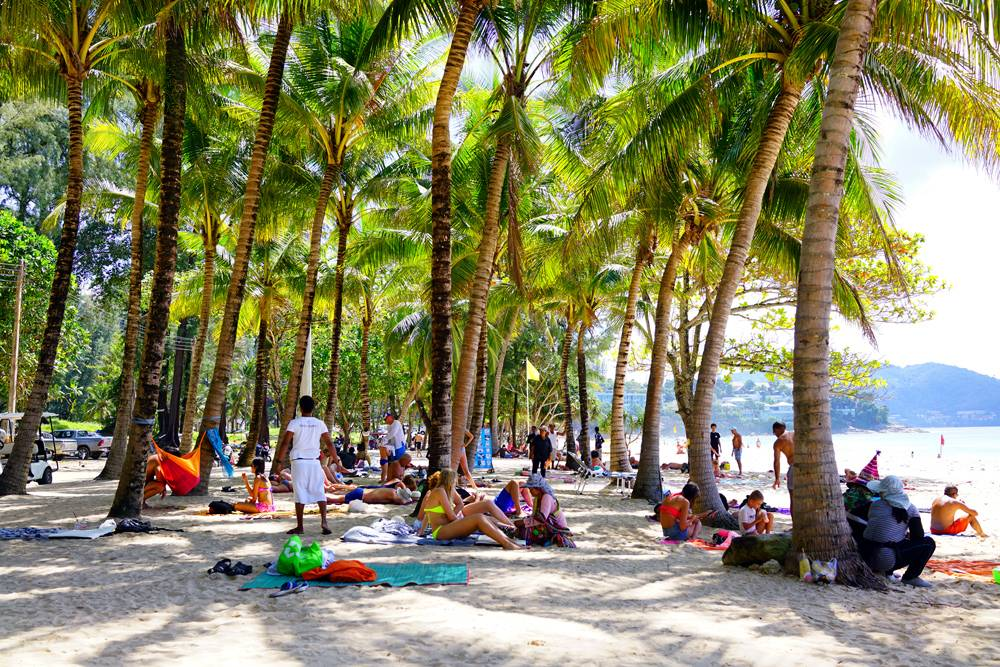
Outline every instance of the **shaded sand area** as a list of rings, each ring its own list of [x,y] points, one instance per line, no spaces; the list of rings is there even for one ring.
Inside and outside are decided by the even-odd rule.
[[[0,541],[0,664],[38,665],[197,664],[229,665],[428,664],[826,665],[845,664],[977,665],[1000,664],[1000,586],[929,573],[935,589],[924,591],[895,586],[886,594],[800,584],[796,579],[722,567],[720,554],[689,546],[660,546],[647,503],[600,492],[603,485],[594,481],[581,497],[566,483],[554,485],[580,548],[507,552],[491,547],[374,546],[323,540],[339,557],[386,563],[419,562],[469,563],[469,586],[310,589],[300,594],[271,600],[263,590],[238,591],[242,579],[205,573],[222,556],[260,566],[275,559],[293,519],[252,521],[195,515],[208,499],[158,498],[145,516],[159,526],[185,529],[182,533],[116,535],[91,541]],[[30,486],[31,496],[0,498],[0,527],[72,527],[75,517],[96,526],[107,510],[115,484],[90,482],[100,466],[68,461],[49,487]],[[979,477],[962,489],[967,501],[980,508],[990,538],[938,538],[938,558],[998,559],[1000,523],[1000,484],[977,471],[961,478]],[[722,482],[722,492],[740,499],[753,488],[763,488],[771,505],[787,507],[787,493],[771,491],[764,472]],[[405,513],[400,507],[371,507],[369,512],[332,515],[334,539],[350,526],[370,524],[376,517]],[[925,508],[943,483],[911,477],[913,502]],[[522,461],[498,461],[498,478],[510,478]],[[306,540],[319,539],[318,517],[307,515]],[[227,481],[214,477],[212,498],[234,498],[218,491]],[[289,496],[278,496],[279,508],[291,508]],[[670,475],[667,482],[676,488],[683,479]]]

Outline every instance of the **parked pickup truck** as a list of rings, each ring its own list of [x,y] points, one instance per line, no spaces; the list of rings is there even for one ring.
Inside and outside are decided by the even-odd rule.
[[[102,436],[90,431],[80,430],[58,430],[54,432],[55,438],[63,442],[63,450],[66,455],[70,455],[74,450],[80,459],[99,459],[102,455],[106,455],[110,448],[112,438],[108,436]]]

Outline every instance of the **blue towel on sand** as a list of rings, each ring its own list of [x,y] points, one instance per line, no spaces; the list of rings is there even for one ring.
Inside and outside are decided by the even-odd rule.
[[[325,581],[309,581],[309,587],[386,586],[399,587],[409,585],[468,585],[468,567],[465,563],[457,564],[438,563],[434,564],[416,563],[386,564],[365,563],[377,573],[377,579],[373,582],[347,583],[336,583]],[[285,582],[297,580],[298,578],[284,575],[274,575],[264,572],[243,585],[240,590],[280,588]]]

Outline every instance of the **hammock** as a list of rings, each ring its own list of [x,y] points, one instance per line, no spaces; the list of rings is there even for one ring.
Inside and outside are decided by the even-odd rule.
[[[183,496],[190,492],[200,481],[200,459],[201,449],[198,445],[190,452],[183,456],[177,456],[163,450],[153,443],[155,450],[160,461],[160,473],[168,487],[177,495]]]

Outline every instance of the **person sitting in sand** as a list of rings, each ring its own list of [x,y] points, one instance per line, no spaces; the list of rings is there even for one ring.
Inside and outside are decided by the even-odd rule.
[[[146,501],[159,494],[162,499],[166,494],[167,486],[160,470],[160,459],[155,452],[150,454],[147,460],[145,484],[143,495],[143,508],[147,508]]]
[[[406,475],[406,470],[412,467],[412,456],[408,453],[402,453],[399,458],[394,459],[388,463],[387,469],[389,473],[388,480],[402,480]]]
[[[608,474],[608,470],[604,464],[599,451],[594,450],[591,451],[590,462],[591,470],[595,473],[606,476]]]
[[[987,537],[978,520],[978,512],[964,504],[958,497],[958,486],[950,485],[944,488],[944,495],[934,500],[931,506],[931,533],[937,535],[958,535],[965,531],[970,525],[981,539]],[[956,514],[960,512],[964,514],[956,519]]]
[[[700,492],[698,485],[692,482],[687,482],[680,493],[671,495],[662,502],[659,508],[660,516],[660,524],[664,538],[675,541],[687,541],[697,536],[701,526],[701,521],[706,514],[694,514],[691,510],[692,504]]]
[[[504,549],[513,550],[522,548],[508,538],[489,517],[483,514],[464,513],[456,510],[454,499],[457,495],[455,491],[456,473],[450,469],[444,469],[434,474],[428,481],[428,490],[420,507],[421,523],[419,532],[423,534],[429,528],[431,537],[437,540],[447,540],[467,537],[476,532],[482,532],[501,545]],[[511,523],[504,516],[505,526]]]
[[[473,492],[461,487],[456,487],[456,492],[460,498],[463,506],[460,511],[465,514],[477,512],[494,515],[493,506],[507,517],[520,518],[524,512],[530,512],[533,501],[529,492],[515,480],[510,480],[492,500],[480,491]],[[520,502],[515,502],[516,498]]]
[[[903,584],[923,588],[931,588],[931,584],[920,577],[925,565],[934,553],[936,545],[932,538],[925,535],[918,510],[910,501],[903,489],[903,483],[898,477],[888,476],[880,480],[873,480],[866,485],[876,497],[869,509],[867,522],[859,548],[862,556],[874,572],[889,575],[896,570],[906,568],[901,580]]]
[[[773,532],[774,520],[774,514],[761,509],[764,503],[764,496],[760,490],[754,490],[748,497],[745,505],[739,509],[738,518],[742,535],[750,535],[769,534]]]
[[[549,532],[562,533],[568,538],[572,537],[565,516],[560,507],[552,487],[546,479],[537,473],[529,476],[523,487],[530,493],[532,500],[532,510],[531,515],[525,522],[525,527],[529,532],[533,525],[540,523],[548,526]]]
[[[270,481],[265,473],[265,462],[263,458],[258,457],[253,459],[251,468],[254,474],[254,482],[251,487],[247,474],[243,473],[242,477],[248,494],[248,500],[233,504],[236,511],[249,514],[255,514],[275,511]]]

